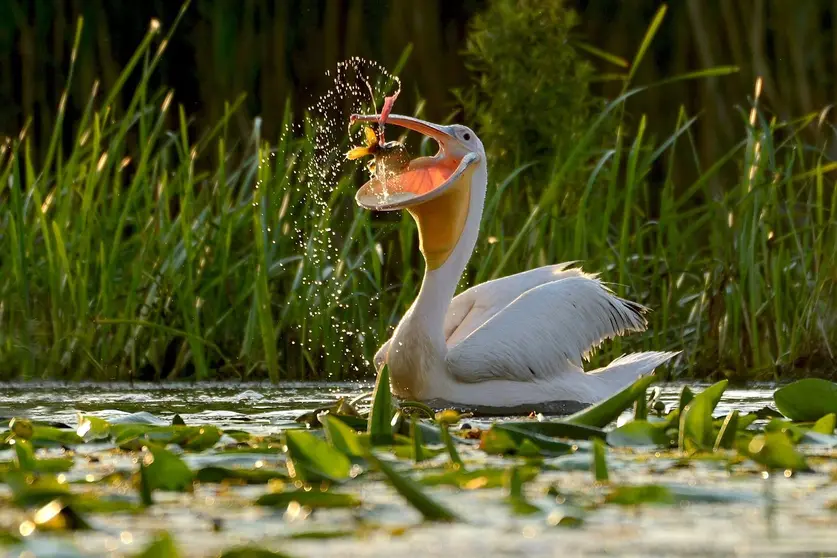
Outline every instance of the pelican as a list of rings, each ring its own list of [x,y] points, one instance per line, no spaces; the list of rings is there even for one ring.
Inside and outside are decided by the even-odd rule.
[[[356,192],[356,202],[363,208],[379,211],[408,210],[417,224],[420,250],[427,264],[418,296],[373,360],[378,371],[386,364],[390,372],[392,393],[399,398],[421,401],[438,400],[465,406],[515,407],[557,401],[594,403],[613,394],[678,354],[673,352],[638,352],[617,358],[605,367],[586,372],[582,365],[594,349],[605,340],[630,332],[641,332],[646,329],[645,307],[614,295],[598,278],[566,263],[546,266],[475,285],[454,297],[455,290],[477,241],[487,186],[487,160],[482,142],[470,128],[462,125],[439,125],[408,116],[391,114],[386,122],[431,137],[440,147],[434,156],[416,158],[388,171],[386,157],[379,157],[377,173]],[[377,123],[379,115],[352,115],[353,122]]]

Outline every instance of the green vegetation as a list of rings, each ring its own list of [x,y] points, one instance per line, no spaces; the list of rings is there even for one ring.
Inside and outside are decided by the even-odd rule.
[[[229,104],[214,128],[198,129],[172,91],[150,86],[174,29],[152,29],[109,91],[92,91],[70,137],[65,135],[65,112],[58,112],[43,158],[35,158],[28,129],[0,146],[0,378],[142,379],[209,378],[342,379],[372,374],[368,360],[417,293],[422,266],[412,221],[404,215],[377,216],[354,207],[353,196],[362,172],[346,164],[325,186],[305,175],[326,162],[315,148],[316,131],[310,119],[299,133],[263,139],[258,123],[244,144],[232,130],[241,100]],[[818,121],[815,113],[789,122],[762,112],[757,89],[751,112],[741,116],[738,144],[715,161],[699,157],[692,128],[697,119],[683,108],[670,135],[654,138],[646,130],[656,115],[630,114],[625,102],[670,85],[636,85],[634,80],[666,12],[661,8],[631,61],[611,60],[622,67],[622,94],[603,109],[553,165],[544,183],[527,179],[526,145],[515,146],[521,165],[507,174],[492,168],[483,231],[466,276],[466,285],[545,264],[575,259],[613,284],[618,292],[651,307],[649,332],[607,346],[593,364],[633,348],[684,349],[674,371],[677,375],[747,379],[828,373],[837,347],[837,200],[831,175],[837,167],[824,152],[805,144],[805,131]],[[667,83],[723,76],[734,69],[722,67],[669,77]],[[687,184],[676,179],[684,153],[698,179]],[[290,130],[293,116],[286,104],[281,129]],[[69,91],[78,57],[71,56]],[[584,177],[572,190],[572,178]]]
[[[140,542],[147,556],[179,556],[179,544],[188,541],[194,554],[233,556],[295,556],[296,541],[338,539],[343,545],[368,544],[379,536],[420,529],[431,523],[492,529],[492,520],[525,521],[521,527],[574,527],[613,522],[640,506],[675,506],[669,511],[694,529],[694,512],[704,517],[718,512],[712,505],[736,503],[736,513],[797,501],[808,509],[830,505],[799,494],[823,490],[836,473],[837,384],[823,380],[800,380],[776,392],[774,403],[784,414],[768,407],[756,412],[716,412],[729,382],[725,379],[694,395],[687,386],[673,405],[656,404],[660,394],[650,375],[585,413],[559,419],[534,418],[495,422],[478,428],[465,424],[470,419],[448,409],[435,414],[417,403],[391,401],[387,383],[379,382],[377,391],[350,402],[344,398],[298,417],[294,426],[254,433],[246,422],[244,429],[223,429],[211,424],[186,424],[178,414],[166,419],[144,412],[116,415],[109,420],[79,411],[75,426],[12,417],[0,431],[0,504],[7,512],[0,517],[0,546],[16,552],[35,551],[38,540],[56,536],[85,552],[99,552],[103,546],[122,555],[134,555]],[[179,519],[175,538],[158,531],[160,515]],[[248,510],[246,523],[258,516],[259,530],[241,530],[240,510]],[[786,488],[778,497],[772,494],[774,472]],[[702,479],[700,485],[682,483],[683,476]],[[400,518],[397,523],[380,521],[382,513]],[[788,512],[787,522],[805,521]],[[500,537],[515,536],[512,530],[500,530]],[[113,548],[113,533],[118,533],[121,542]]]
[[[579,23],[579,15],[560,1],[545,3],[534,0],[493,0],[485,12],[474,17],[466,45],[465,59],[476,83],[459,96],[464,109],[462,118],[478,131],[497,173],[505,174],[524,164],[536,164],[522,178],[541,185],[549,180],[552,162],[566,159],[572,148],[592,126],[605,101],[591,96],[590,85],[595,76],[594,68],[581,51],[566,47]],[[579,166],[575,175],[566,177],[564,187],[576,192],[587,178],[580,176],[585,169]],[[612,119],[609,126],[598,126],[597,139],[613,136]]]

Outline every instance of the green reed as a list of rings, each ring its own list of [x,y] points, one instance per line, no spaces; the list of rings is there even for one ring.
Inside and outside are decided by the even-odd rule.
[[[342,379],[371,375],[368,362],[417,293],[422,268],[413,221],[405,214],[374,215],[355,206],[353,197],[361,173],[348,172],[319,190],[304,175],[317,162],[311,123],[297,133],[288,133],[293,117],[289,103],[283,104],[278,137],[264,138],[257,122],[244,142],[237,129],[243,97],[225,105],[213,127],[198,127],[170,91],[152,89],[150,79],[165,54],[166,38],[153,26],[130,62],[107,91],[91,90],[72,138],[63,137],[65,127],[53,126],[44,163],[34,163],[32,139],[27,128],[0,148],[0,378],[141,379],[199,378]],[[592,142],[597,120],[565,159],[555,162],[547,185],[525,180],[528,163],[503,176],[491,172],[482,233],[462,285],[543,265],[574,259],[612,284],[617,292],[651,307],[649,332],[606,345],[593,364],[632,348],[684,350],[673,371],[678,375],[768,378],[820,372],[833,360],[837,333],[837,203],[832,175],[837,166],[805,143],[808,131],[819,122],[815,113],[793,121],[777,119],[759,106],[759,92],[752,96],[752,112],[741,114],[737,144],[723,155],[707,163],[694,134],[695,116],[681,107],[671,133],[660,138],[646,132],[655,115],[630,116],[625,103],[682,79],[709,78],[728,72],[723,68],[672,77],[655,86],[634,86],[633,69],[624,81],[623,93],[603,111],[622,120],[605,149]],[[577,203],[565,203],[563,176],[588,176]],[[638,68],[657,27],[652,25],[631,67]],[[682,182],[682,161],[692,161],[693,183]],[[77,62],[79,25],[69,75]],[[125,89],[129,77],[138,78],[136,89]]]

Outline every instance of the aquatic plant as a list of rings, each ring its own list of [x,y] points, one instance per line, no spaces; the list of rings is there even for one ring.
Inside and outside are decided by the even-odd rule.
[[[801,380],[775,392],[775,410],[718,413],[728,381],[722,381],[695,393],[686,386],[672,405],[655,405],[655,376],[643,378],[606,401],[568,417],[503,419],[477,427],[468,424],[473,418],[448,409],[436,413],[420,404],[391,400],[385,369],[367,407],[364,399],[340,400],[298,415],[297,426],[254,433],[250,424],[234,429],[185,422],[179,415],[158,416],[145,412],[114,414],[109,420],[81,411],[74,426],[13,417],[0,428],[0,545],[20,553],[48,538],[69,544],[75,532],[87,533],[74,541],[92,553],[104,547],[123,555],[141,543],[147,556],[174,556],[188,539],[193,552],[217,555],[237,541],[223,556],[294,556],[295,543],[308,538],[368,541],[370,535],[422,530],[429,524],[467,524],[489,528],[488,514],[464,515],[459,511],[470,498],[500,510],[504,524],[519,518],[524,531],[540,526],[582,528],[599,523],[601,514],[613,521],[639,507],[675,505],[674,515],[692,507],[735,504],[739,519],[743,510],[769,508],[774,474],[793,487],[778,503],[799,499],[800,486],[823,491],[821,480],[836,473],[837,384],[823,380]],[[160,516],[196,518],[172,527],[171,533],[156,533]],[[398,527],[378,519],[382,513],[399,513]],[[257,530],[241,529],[240,522],[260,521]],[[119,526],[119,543],[113,546],[114,520]],[[254,512],[238,519],[234,509]],[[204,530],[200,542],[191,538],[197,530]],[[211,534],[200,522],[212,520]],[[719,487],[731,474],[735,482]],[[824,504],[806,500],[806,508]],[[645,406],[647,414],[629,412]],[[792,485],[798,475],[811,475]]]
[[[522,173],[537,189],[549,180],[553,162],[565,159],[573,147],[590,128],[605,102],[591,94],[590,86],[596,74],[593,65],[573,43],[573,36],[579,23],[579,15],[563,1],[543,2],[524,0],[492,0],[485,11],[478,13],[471,22],[464,53],[466,64],[473,76],[473,85],[458,93],[464,109],[462,117],[480,136],[497,173],[507,173],[525,163],[535,163],[534,167]],[[564,182],[564,189],[576,195],[583,184],[584,166],[580,164]],[[596,148],[602,138],[612,136],[616,120],[612,118],[598,127]]]

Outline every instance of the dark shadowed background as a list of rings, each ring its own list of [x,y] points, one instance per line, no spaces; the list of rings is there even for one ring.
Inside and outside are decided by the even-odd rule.
[[[208,125],[221,117],[225,103],[246,92],[246,109],[237,115],[243,132],[252,116],[262,115],[266,137],[275,137],[287,97],[296,109],[306,106],[330,85],[326,70],[334,69],[337,62],[354,55],[371,58],[391,68],[410,44],[413,48],[402,76],[405,86],[401,109],[408,112],[418,95],[427,100],[426,117],[441,120],[457,108],[451,89],[468,83],[471,78],[460,55],[470,18],[487,4],[485,0],[421,0],[195,0],[176,33],[155,79],[176,89],[176,98],[194,117]],[[634,83],[647,84],[675,74],[722,64],[736,64],[742,69],[737,75],[672,85],[647,92],[630,103],[631,113],[652,113],[651,132],[671,133],[679,106],[702,116],[696,130],[702,156],[713,158],[740,132],[743,117],[735,108],[747,105],[757,75],[765,77],[764,104],[784,118],[822,109],[835,98],[835,63],[837,59],[837,30],[833,25],[834,3],[829,0],[735,0],[683,0],[670,3],[668,14]],[[1,0],[0,5],[0,133],[13,136],[31,115],[35,138],[48,137],[62,91],[77,18],[85,17],[85,29],[67,119],[69,127],[82,109],[94,80],[99,78],[107,91],[142,39],[152,18],[158,18],[165,28],[176,17],[181,2],[170,0],[127,2],[100,0]],[[575,0],[566,2],[580,13],[580,24],[575,31],[580,40],[630,60],[660,3],[655,0]],[[596,92],[612,98],[622,84],[599,84]],[[608,64],[590,57],[602,74],[614,70]]]

